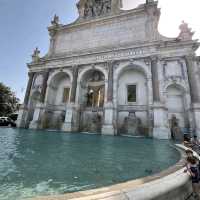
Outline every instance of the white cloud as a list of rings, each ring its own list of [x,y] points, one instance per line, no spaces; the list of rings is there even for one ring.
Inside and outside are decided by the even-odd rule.
[[[194,39],[200,39],[200,23],[199,18],[200,20],[200,14],[199,10],[200,6],[200,1],[198,0],[192,0],[188,1],[184,0],[159,0],[159,6],[161,9],[161,17],[159,27],[159,32],[163,35],[167,36],[168,37],[177,37],[179,33],[179,26],[183,20],[188,23],[190,28],[194,31],[195,31]],[[136,7],[138,4],[145,3],[146,0],[123,0],[124,9],[130,9]],[[200,50],[199,49],[198,54],[200,54]]]

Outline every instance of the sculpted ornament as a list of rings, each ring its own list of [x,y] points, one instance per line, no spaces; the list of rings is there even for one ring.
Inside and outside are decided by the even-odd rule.
[[[51,22],[52,26],[58,26],[59,24],[59,17],[56,15],[54,15],[54,17],[52,21]]]
[[[37,47],[34,51],[34,52],[32,56],[32,61],[34,62],[38,62],[40,59],[40,55],[39,57],[40,52]]]
[[[88,19],[87,18],[95,17],[107,14],[111,12],[111,8],[112,0],[86,0],[88,1],[81,0],[77,5],[77,6],[79,13],[80,17]]]
[[[180,32],[180,33],[178,37],[178,39],[183,40],[192,40],[192,38],[194,34],[194,32],[192,32],[191,28],[188,27],[188,24],[183,21],[181,22],[183,23],[179,26]]]
[[[52,26],[48,27],[49,34],[51,38],[55,38],[54,37],[56,34],[58,30],[61,25],[59,22],[59,17],[56,15],[54,15],[54,17],[52,21],[51,20],[51,25]]]

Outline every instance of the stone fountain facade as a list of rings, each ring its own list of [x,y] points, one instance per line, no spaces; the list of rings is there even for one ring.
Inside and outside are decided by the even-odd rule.
[[[37,129],[54,129],[69,132],[82,131],[113,135],[122,134],[145,135],[168,140],[171,136],[170,120],[175,116],[181,129],[194,132],[200,137],[200,58],[196,56],[195,52],[199,46],[198,41],[192,39],[193,33],[184,21],[180,26],[180,34],[175,38],[167,38],[158,33],[158,26],[160,15],[160,10],[157,6],[157,2],[150,0],[134,9],[126,11],[121,9],[122,5],[121,0],[80,0],[77,5],[79,13],[78,19],[73,23],[66,25],[60,24],[58,16],[55,16],[48,28],[50,37],[50,45],[48,53],[42,58],[38,49],[33,52],[32,62],[28,64],[29,72],[29,79],[23,105],[18,118],[18,127]]]

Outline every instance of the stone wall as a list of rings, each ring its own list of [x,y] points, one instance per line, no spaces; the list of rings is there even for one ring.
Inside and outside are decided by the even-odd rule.
[[[33,56],[33,62],[28,65],[30,72],[30,77],[24,103],[24,113],[32,112],[35,110],[30,107],[31,97],[37,91],[40,95],[40,106],[36,109],[39,117],[50,106],[52,111],[61,111],[66,113],[64,126],[66,131],[78,130],[80,124],[79,120],[86,90],[87,84],[83,87],[85,76],[89,71],[99,70],[105,76],[105,87],[104,104],[102,116],[102,129],[104,133],[116,134],[118,129],[122,126],[124,118],[131,112],[136,112],[136,116],[140,118],[144,128],[154,129],[153,131],[149,131],[148,135],[162,139],[170,139],[170,120],[175,113],[179,121],[179,125],[183,128],[187,128],[191,130],[197,130],[200,137],[200,127],[199,123],[200,109],[200,93],[199,58],[195,57],[194,53],[199,44],[192,37],[191,29],[184,23],[180,28],[182,33],[188,34],[188,37],[167,38],[160,35],[157,28],[160,15],[160,11],[157,6],[157,2],[151,1],[129,11],[120,11],[111,15],[88,19],[79,19],[73,23],[68,25],[60,25],[57,15],[52,23],[52,26],[49,28],[51,44],[49,53],[44,57],[40,58],[38,49],[35,50]],[[126,88],[127,84],[135,84],[138,86],[137,95],[137,102],[128,104],[127,99]],[[69,86],[72,92],[69,102],[61,105],[62,91],[65,86]],[[61,74],[65,73],[68,80],[61,81],[62,76],[55,81],[56,74]],[[17,120],[26,124],[26,118],[30,115],[21,113],[21,119]],[[175,108],[174,104],[180,104],[179,109]],[[37,122],[41,119],[35,119]]]

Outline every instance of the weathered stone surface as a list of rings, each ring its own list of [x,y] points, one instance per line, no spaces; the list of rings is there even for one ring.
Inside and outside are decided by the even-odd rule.
[[[25,95],[24,104],[25,105],[29,104],[28,103],[31,90],[33,79],[35,73],[29,73],[29,78],[27,87]]]
[[[116,13],[117,11],[118,13],[120,9],[122,4],[121,0],[80,0],[77,4],[77,6],[79,14],[79,18],[82,19],[90,19],[99,17]]]
[[[43,113],[48,113],[48,121],[55,121],[56,118],[61,119],[59,127],[66,131],[78,131],[97,130],[105,134],[120,134],[124,121],[129,112],[135,112],[137,117],[141,120],[141,128],[143,135],[151,136],[162,139],[169,139],[171,135],[169,122],[172,116],[176,115],[180,123],[180,129],[184,131],[194,130],[200,135],[199,119],[200,113],[199,105],[200,99],[200,59],[194,56],[199,43],[192,39],[192,32],[185,23],[180,26],[180,35],[176,38],[168,38],[159,34],[158,27],[160,12],[156,2],[150,0],[134,9],[126,11],[120,9],[121,1],[107,0],[103,1],[93,0],[81,0],[78,4],[79,17],[75,22],[68,25],[60,24],[58,16],[54,17],[49,28],[50,40],[50,46],[48,54],[44,57],[40,57],[37,48],[33,55],[33,61],[28,66],[31,73],[35,73],[37,76],[31,77],[27,89],[25,100],[26,109],[20,115],[19,124],[30,125],[33,116],[37,114],[35,97],[40,95],[40,99],[44,104],[39,118],[43,119]],[[136,89],[134,103],[130,101],[128,89],[133,85]],[[96,74],[100,74],[101,79],[94,81]],[[101,116],[100,122],[92,115]],[[129,129],[134,129],[134,122]],[[50,70],[49,77],[46,72]]]
[[[153,93],[153,99],[155,102],[159,102],[160,100],[160,94],[159,85],[158,72],[157,59],[159,58],[153,57],[152,56],[151,65],[152,77]]]
[[[47,87],[47,83],[49,76],[49,71],[47,71],[43,73],[43,80],[41,94],[41,102],[43,102],[44,104],[46,93]]]

